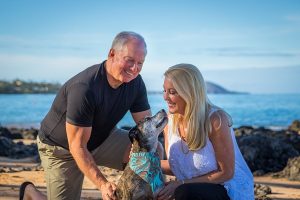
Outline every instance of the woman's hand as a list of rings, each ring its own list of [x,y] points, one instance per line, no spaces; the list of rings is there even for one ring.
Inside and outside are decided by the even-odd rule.
[[[115,200],[117,199],[115,195],[116,186],[115,184],[110,182],[107,182],[102,185],[101,186],[100,190],[102,195],[103,200]]]
[[[174,199],[174,197],[175,189],[182,184],[181,182],[177,181],[170,181],[165,183],[165,187],[159,192],[158,196],[158,200]]]

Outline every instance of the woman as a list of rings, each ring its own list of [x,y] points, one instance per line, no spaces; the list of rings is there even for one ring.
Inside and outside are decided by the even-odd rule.
[[[169,122],[164,131],[165,147],[168,160],[162,160],[162,169],[165,174],[175,175],[176,181],[167,182],[164,188],[159,194],[158,199],[207,199],[211,200],[216,199],[232,199],[244,200],[254,199],[253,182],[253,177],[237,145],[230,116],[222,109],[212,104],[207,98],[205,82],[199,70],[194,66],[190,64],[179,64],[169,68],[165,73],[164,88],[164,98],[168,105],[169,113]]]

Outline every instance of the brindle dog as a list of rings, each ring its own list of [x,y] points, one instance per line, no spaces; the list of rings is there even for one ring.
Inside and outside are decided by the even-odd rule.
[[[160,163],[159,157],[156,151],[158,143],[158,135],[162,132],[168,121],[167,115],[165,111],[161,110],[155,115],[151,117],[147,117],[136,126],[132,128],[129,132],[129,136],[133,144],[130,159],[118,183],[116,193],[117,199],[124,200],[138,200],[155,199],[158,193],[162,188],[164,184]]]

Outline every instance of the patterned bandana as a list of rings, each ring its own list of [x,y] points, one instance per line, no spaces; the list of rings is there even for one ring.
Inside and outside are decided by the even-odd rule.
[[[130,158],[129,167],[138,175],[144,180],[148,183],[150,184],[153,194],[155,195],[158,190],[164,186],[164,184],[160,162],[159,156],[157,152],[153,153],[154,152],[140,152],[136,153],[132,153]]]

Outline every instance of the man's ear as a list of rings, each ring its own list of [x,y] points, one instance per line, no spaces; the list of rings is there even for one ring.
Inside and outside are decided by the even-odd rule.
[[[138,130],[137,126],[134,127],[129,130],[129,138],[131,142],[132,144],[135,138],[136,139],[137,139],[139,130]]]
[[[115,55],[115,50],[114,49],[110,49],[108,55],[108,57],[114,57]]]

